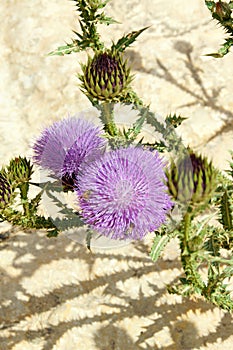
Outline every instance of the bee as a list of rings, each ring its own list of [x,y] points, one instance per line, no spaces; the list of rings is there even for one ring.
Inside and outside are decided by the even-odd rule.
[[[87,190],[81,195],[81,199],[83,199],[87,201],[88,201],[92,192],[92,190]]]
[[[133,230],[135,226],[136,225],[132,222],[131,221],[129,227],[126,231],[125,234],[126,236],[132,233]]]

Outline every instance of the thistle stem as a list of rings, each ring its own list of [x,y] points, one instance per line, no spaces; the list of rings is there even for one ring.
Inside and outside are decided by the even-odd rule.
[[[104,125],[104,129],[108,134],[112,136],[116,136],[118,134],[116,125],[114,121],[114,104],[112,103],[103,103],[101,106],[101,119]]]
[[[29,212],[28,197],[29,183],[27,182],[25,182],[20,185],[20,194],[21,198],[24,211],[24,215],[29,216]]]
[[[191,208],[188,208],[188,209],[185,215],[183,220],[184,220],[183,242],[183,254],[186,255],[190,253],[189,248],[188,242],[189,240],[189,234],[191,223]]]
[[[186,276],[187,280],[191,282],[199,291],[201,294],[204,287],[204,284],[199,273],[198,272],[198,266],[195,258],[193,254],[196,252],[191,251],[189,246],[190,236],[190,232],[192,216],[192,208],[188,207],[186,214],[184,215],[183,224],[183,230],[181,237],[180,236],[181,242],[180,246],[181,248],[181,259],[182,263]]]

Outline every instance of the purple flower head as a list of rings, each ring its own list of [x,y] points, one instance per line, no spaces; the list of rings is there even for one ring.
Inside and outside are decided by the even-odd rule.
[[[100,128],[89,122],[75,117],[70,117],[60,121],[56,122],[44,130],[33,146],[34,154],[34,162],[44,168],[52,171],[57,176],[61,178],[65,178],[67,182],[71,181],[78,172],[81,164],[90,161],[97,159],[103,152],[105,147],[106,141],[101,135],[101,131]]]
[[[134,148],[118,149],[105,154],[98,160],[89,164],[84,170],[79,173],[78,180],[79,187],[76,189],[79,199],[79,203],[83,220],[99,233],[114,239],[142,239],[147,233],[155,230],[165,221],[167,211],[172,207],[172,203],[166,191],[164,168],[164,163],[157,152],[152,152],[138,148]]]

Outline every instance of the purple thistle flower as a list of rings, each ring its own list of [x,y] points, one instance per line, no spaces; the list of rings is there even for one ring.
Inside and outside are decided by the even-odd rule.
[[[138,148],[132,148],[120,149],[106,153],[98,160],[89,164],[84,170],[79,172],[78,181],[79,186],[76,190],[79,198],[79,203],[83,220],[93,229],[106,236],[116,239],[142,239],[147,233],[155,230],[165,221],[167,211],[173,206],[169,196],[166,192],[167,187],[164,183],[165,178],[164,169],[164,163],[157,152],[152,152]]]
[[[104,151],[106,140],[100,136],[102,135],[100,128],[89,122],[75,117],[69,117],[69,118],[56,122],[44,130],[33,146],[34,154],[33,160],[37,164],[44,168],[52,171],[57,176],[65,180],[65,183],[69,183],[72,184],[75,176],[78,173],[80,165],[84,162],[92,161],[98,158]]]

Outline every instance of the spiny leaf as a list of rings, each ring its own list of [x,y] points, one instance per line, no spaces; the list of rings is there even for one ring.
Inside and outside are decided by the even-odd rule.
[[[55,228],[50,228],[52,229],[47,229],[47,235],[46,235],[48,238],[57,237],[59,233],[59,230]]]
[[[165,152],[167,150],[167,146],[164,142],[164,141],[160,140],[162,141],[157,141],[153,143],[144,143],[143,146],[148,149],[152,150],[156,150],[161,153]]]
[[[78,43],[78,41],[73,41],[73,43],[72,44],[68,44],[64,46],[60,46],[55,50],[48,53],[48,56],[58,55],[59,56],[63,56],[67,54],[70,54],[74,52],[78,52],[86,48],[81,46]]]
[[[115,20],[111,17],[105,16],[104,13],[101,13],[101,14],[97,16],[97,18],[100,24],[110,25],[111,24],[118,24],[121,23]]]
[[[122,52],[135,41],[138,36],[144,31],[150,27],[148,26],[137,31],[133,31],[124,36],[120,39],[119,39],[115,45],[113,42],[112,49],[114,50],[118,50],[116,51]]]
[[[233,226],[232,223],[232,216],[230,198],[228,192],[225,190],[221,199],[220,207],[221,213],[221,222],[223,225],[224,229],[229,230],[231,230]]]
[[[165,121],[167,126],[171,125],[175,128],[179,126],[183,121],[187,119],[186,117],[183,117],[179,115],[173,114],[174,115],[169,114],[166,118]]]
[[[225,55],[230,51],[231,46],[233,46],[233,39],[229,38],[230,39],[226,39],[225,43],[223,44],[222,48],[219,49],[218,52],[209,54],[204,55],[206,56],[210,56],[216,58],[221,58]]]
[[[168,242],[170,238],[166,235],[160,236],[162,235],[156,235],[155,239],[154,240],[152,248],[150,254],[150,256],[154,262],[156,262],[160,255],[163,249],[164,249]]]
[[[140,116],[133,125],[133,126],[126,131],[125,130],[125,135],[126,139],[129,139],[134,140],[141,131],[142,128],[145,121],[145,116]]]
[[[43,191],[43,190],[40,192],[30,201],[29,206],[30,212],[34,213],[35,212],[36,214],[36,211],[40,203]]]
[[[205,3],[209,10],[212,11],[212,10],[215,6],[215,1],[205,1]]]

